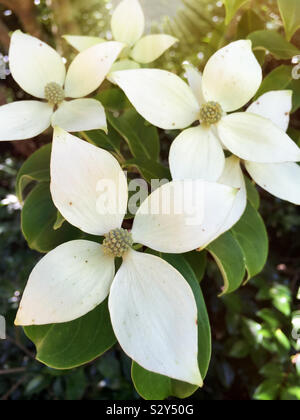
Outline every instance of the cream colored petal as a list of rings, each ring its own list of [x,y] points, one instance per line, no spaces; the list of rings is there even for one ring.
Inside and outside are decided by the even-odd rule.
[[[65,67],[62,59],[56,51],[46,44],[38,39],[29,35],[25,34],[18,30],[12,35],[9,53],[9,60],[10,70],[13,77],[23,90],[31,95],[40,98],[45,98],[45,88],[47,84],[53,82],[57,83],[62,87],[65,80]]]
[[[115,273],[114,260],[104,255],[102,248],[98,243],[82,240],[67,242],[58,247],[45,256],[36,266],[30,276],[20,304],[15,323],[23,326],[52,324],[68,322],[81,317],[91,311],[108,297],[110,287]]]
[[[86,36],[82,36],[64,35],[63,37],[68,43],[70,45],[75,49],[80,52],[81,52],[91,47],[99,44],[106,41],[104,39],[97,37]]]
[[[118,42],[103,42],[88,49],[80,53],[71,64],[67,73],[65,88],[66,97],[74,98],[78,98],[86,96],[90,94],[100,86],[109,72],[113,64],[118,57],[124,46],[124,45]]]
[[[150,195],[141,205],[134,220],[132,232],[134,242],[145,245],[157,251],[167,253],[181,253],[188,252],[207,245],[212,241],[226,222],[234,204],[237,190],[224,185],[197,180],[198,181],[174,181],[159,188]]]
[[[225,156],[220,142],[211,129],[200,126],[184,130],[177,138],[176,138],[171,147],[169,157],[170,168],[173,180],[195,179],[203,179],[209,181],[217,181],[224,169],[225,161]]]
[[[252,51],[252,45],[250,40],[240,40],[230,44],[216,52],[209,60],[204,70],[203,77],[203,93],[207,101],[214,101],[219,103],[223,108],[225,112],[235,111],[245,105],[256,93],[262,81],[262,70]]]
[[[37,101],[20,101],[1,106],[0,109],[0,141],[23,140],[35,137],[47,129],[51,123],[51,117],[53,113],[53,107],[45,103]]]
[[[240,161],[237,157],[233,156],[226,159],[224,171],[218,182],[222,184],[230,186],[239,189],[235,200],[234,205],[226,221],[218,233],[217,237],[224,233],[233,227],[240,219],[244,213],[246,209],[247,203],[247,193],[246,186],[243,173],[241,168]]]
[[[106,131],[107,131],[107,125],[105,112],[104,108],[99,101],[87,98],[85,99],[79,99],[62,103],[52,118],[52,126],[58,126],[69,132],[76,132],[100,129]]]
[[[153,35],[148,35],[140,39],[136,44],[133,49],[131,53],[131,57],[138,63],[147,64],[152,62],[158,59],[162,55],[179,40],[169,35],[161,34],[155,34]]]
[[[198,69],[192,65],[188,63],[183,65],[184,68],[186,72],[186,76],[188,80],[188,82],[194,94],[197,99],[200,106],[202,106],[206,101],[203,95],[202,86],[202,75]]]
[[[126,257],[113,282],[109,299],[109,306],[113,328],[121,346],[128,355],[141,366],[150,371],[196,385],[202,385],[202,380],[198,365],[198,357],[197,308],[193,293],[187,282],[177,270],[160,258],[147,254],[131,251]]]
[[[51,190],[53,201],[60,212],[66,220],[86,233],[97,235],[103,235],[116,228],[121,226],[127,207],[127,183],[126,178],[117,160],[108,152],[81,140],[56,127],[53,142],[51,162]]]
[[[260,163],[277,163],[291,161],[300,161],[300,150],[296,143],[291,140],[288,135],[269,120],[260,116],[246,112],[243,113],[235,113],[224,117],[218,124],[218,132],[221,139],[225,146],[234,154],[242,159]]]
[[[295,163],[260,164],[251,162],[246,162],[245,165],[247,170],[253,179],[259,186],[267,191],[271,194],[283,200],[285,200],[297,205],[300,205],[300,166]]]
[[[131,46],[135,44],[142,36],[145,28],[145,20],[143,11],[138,0],[122,0],[118,6],[115,10],[112,17],[111,25],[113,36],[116,41],[122,42]]]
[[[188,85],[184,81],[174,74],[166,71],[155,69],[139,69],[137,70],[131,70],[115,72],[110,75],[112,81],[121,87],[134,107],[147,121],[156,126],[165,129],[179,129],[186,128],[199,118],[199,105],[196,99]]]
[[[287,90],[283,90],[281,91],[271,91],[263,95],[249,107],[247,111],[251,113],[259,115],[265,118],[269,119],[276,125],[284,131],[287,131],[289,125],[290,117],[290,113],[292,109],[292,99],[293,91]]]

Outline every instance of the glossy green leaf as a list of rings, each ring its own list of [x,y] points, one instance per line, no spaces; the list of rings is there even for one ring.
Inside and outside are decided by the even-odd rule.
[[[127,142],[133,157],[144,160],[150,160],[157,161],[160,153],[160,143],[157,129],[144,120],[135,110],[131,109],[126,111],[118,118],[109,113],[107,116],[109,122],[113,127],[124,139]]]
[[[234,237],[231,232],[227,232],[221,236],[207,247],[208,250],[215,260],[220,270],[224,280],[224,287],[222,291],[222,295],[224,294],[231,293],[239,288],[242,284],[245,277],[246,269],[242,250],[238,242]]]
[[[67,223],[64,223],[60,229],[56,230],[54,228],[57,221],[57,210],[53,204],[50,192],[49,183],[42,183],[35,186],[28,196],[22,209],[21,222],[22,231],[24,236],[27,241],[30,248],[40,252],[45,253],[50,251],[62,243],[72,240],[80,238],[82,234],[79,230]]]
[[[268,244],[268,237],[265,225],[260,215],[249,202],[246,211],[238,223],[233,227],[232,232],[235,238],[238,242],[241,248],[243,253],[248,274],[248,280],[260,273],[263,269],[267,260],[269,247]]]
[[[278,4],[280,12],[284,25],[287,39],[290,40],[294,34],[300,27],[300,4],[299,0],[278,0]]]
[[[267,92],[275,90],[293,90],[293,113],[300,107],[300,85],[299,80],[293,79],[292,74],[293,66],[281,65],[267,75],[262,84],[255,97],[255,99]]]
[[[83,317],[69,323],[57,324],[42,326],[31,326],[24,329],[27,336],[35,344],[37,351],[37,360],[52,368],[59,369],[71,369],[85,364],[100,356],[115,344],[116,340],[112,328],[108,308],[107,300],[95,309]]]
[[[24,191],[29,184],[33,181],[42,182],[50,182],[50,168],[51,144],[47,144],[39,149],[28,158],[19,170],[16,181],[16,194],[20,202],[23,202],[24,196]]]
[[[278,32],[271,30],[262,30],[251,33],[248,37],[252,42],[254,50],[261,49],[268,51],[275,57],[279,59],[290,59],[299,54],[300,54],[300,50],[288,41],[282,36]]]
[[[211,356],[211,334],[209,320],[204,299],[198,282],[194,272],[183,256],[170,254],[157,254],[155,255],[159,255],[179,271],[183,275],[190,285],[194,293],[198,309],[199,360],[199,367],[203,378],[205,378],[208,370]],[[161,400],[171,396],[182,398],[186,398],[193,394],[198,388],[198,387],[160,375],[147,371],[133,362],[132,371],[132,378],[137,390],[144,399],[151,400]]]
[[[250,1],[248,0],[223,0],[226,10],[226,20],[225,22],[227,26],[231,21],[239,9],[244,5]]]

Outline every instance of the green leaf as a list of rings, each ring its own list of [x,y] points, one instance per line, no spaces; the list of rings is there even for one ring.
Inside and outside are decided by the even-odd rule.
[[[256,95],[255,99],[268,92],[274,90],[293,90],[293,108],[292,112],[295,112],[300,106],[300,84],[298,80],[294,80],[292,76],[292,72],[293,66],[281,65],[271,72],[266,77],[263,81],[261,86]]]
[[[131,169],[135,167],[147,182],[151,183],[151,181],[156,179],[161,180],[165,179],[170,181],[171,177],[170,172],[166,167],[159,163],[152,160],[138,159],[132,158],[134,159],[127,160],[121,167]]]
[[[124,138],[128,145],[133,157],[144,160],[151,160],[158,161],[160,150],[160,143],[157,129],[145,121],[134,109],[126,110],[119,118],[115,117],[110,113],[108,113],[108,118],[109,122],[118,133]]]
[[[246,271],[243,253],[238,241],[234,237],[231,232],[227,232],[221,236],[207,247],[207,249],[211,254],[215,260],[220,270],[224,280],[224,288],[221,295],[231,293],[240,287],[244,280]]]
[[[226,10],[226,18],[225,22],[227,26],[231,21],[239,9],[249,1],[250,0],[223,0]]]
[[[106,109],[119,112],[119,111],[124,109],[130,105],[130,104],[126,96],[122,90],[117,88],[112,88],[110,89],[105,89],[95,96],[95,100],[96,99],[101,102],[101,103],[104,107]]]
[[[249,34],[256,31],[261,30],[265,28],[265,23],[264,23],[256,12],[252,10],[247,10],[243,15],[238,25],[237,34],[237,39],[246,39]]]
[[[300,27],[300,4],[299,0],[278,0],[278,4],[281,16],[284,24],[286,35],[287,40],[290,40],[294,34]]]
[[[52,201],[49,185],[49,183],[42,183],[35,186],[28,196],[23,207],[21,217],[21,225],[23,234],[28,243],[29,247],[42,253],[48,252],[64,242],[80,238],[82,234],[78,229],[65,222],[60,229],[54,231],[54,227],[57,221],[57,210]]]
[[[50,182],[50,168],[51,144],[47,144],[39,149],[28,158],[19,170],[16,181],[16,194],[20,202],[23,202],[24,196],[24,191],[29,184],[33,181],[42,182]]]
[[[87,132],[83,132],[83,136],[88,142],[92,143],[96,146],[118,155],[119,155],[121,146],[122,139],[120,135],[108,124],[108,135],[102,130],[94,130]]]
[[[57,217],[55,222],[53,226],[53,229],[56,230],[60,229],[62,227],[66,220],[58,210],[57,212]]]
[[[236,341],[231,348],[228,354],[229,357],[240,359],[247,357],[249,353],[249,345],[246,341],[242,340],[238,340],[240,341]]]
[[[178,270],[185,278],[192,288],[196,300],[198,311],[198,334],[199,338],[198,347],[199,368],[203,378],[205,378],[208,370],[211,356],[211,334],[209,320],[203,295],[195,274],[184,257],[180,255],[161,254],[150,252],[160,256]],[[142,397],[147,400],[160,400],[172,396],[180,398],[186,398],[194,393],[199,387],[179,381],[178,381],[147,371],[133,362],[132,371],[132,378],[137,390]]]
[[[207,265],[207,254],[205,250],[200,252],[196,251],[184,254],[184,256],[187,261],[193,270],[197,278],[199,283],[201,282],[205,274],[206,269]]]
[[[260,215],[249,202],[244,214],[238,223],[233,227],[232,232],[241,247],[243,253],[248,274],[248,280],[260,273],[263,269],[266,263],[268,256],[268,251],[269,247],[268,242],[268,237],[265,225]]]
[[[107,300],[95,309],[83,317],[69,323],[57,324],[42,326],[34,326],[23,328],[29,339],[35,344],[37,351],[37,360],[50,367],[56,369],[71,369],[85,364],[95,359],[100,356],[115,344],[116,340],[112,329]]]
[[[257,388],[254,394],[253,398],[256,400],[260,400],[267,401],[276,400],[278,396],[280,388],[280,384],[276,381],[272,380],[266,380]]]
[[[278,32],[271,30],[262,30],[251,33],[248,37],[252,42],[253,46],[253,50],[258,50],[262,49],[270,52],[276,58],[285,60],[290,59],[299,54],[300,54],[300,50],[292,44],[284,39]]]
[[[245,179],[247,192],[247,197],[252,206],[256,209],[254,210],[258,210],[260,206],[260,197],[255,183],[251,181],[248,177],[243,178]]]

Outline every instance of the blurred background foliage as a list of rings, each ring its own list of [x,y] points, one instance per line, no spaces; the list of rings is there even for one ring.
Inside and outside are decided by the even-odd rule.
[[[300,400],[300,342],[295,335],[300,323],[300,215],[297,207],[272,197],[260,190],[261,200],[260,211],[267,226],[270,239],[269,260],[264,272],[234,294],[217,298],[221,278],[215,265],[209,258],[207,272],[202,282],[202,286],[211,322],[213,338],[213,356],[205,386],[194,395],[199,400]],[[8,340],[0,342],[0,399],[27,400],[134,399],[139,397],[133,387],[130,377],[131,362],[117,347],[89,365],[72,371],[57,371],[44,366],[34,360],[34,347],[21,330],[13,327],[13,321],[20,297],[29,273],[39,258],[38,254],[30,250],[20,230],[20,206],[15,195],[15,181],[17,172],[25,159],[41,146],[52,140],[48,132],[31,141],[0,144],[0,313],[6,317],[8,326]],[[202,70],[210,55],[223,45],[235,39],[247,37],[254,32],[263,30],[276,31],[284,40],[285,33],[277,0],[235,1],[242,5],[229,21],[225,21],[225,9],[222,1],[208,0],[141,0],[148,20],[147,31],[163,31],[176,36],[181,42],[153,65],[182,74],[181,62],[188,60]],[[18,28],[40,37],[54,46],[70,61],[74,53],[60,37],[65,33],[101,36],[110,39],[109,16],[117,1],[93,0],[0,0],[0,51],[5,57],[9,44],[9,32]],[[273,48],[272,40],[266,45],[261,45],[257,37],[252,35],[258,58],[263,66],[265,76],[270,76],[274,70],[280,73],[283,65],[291,66],[292,51],[288,56]],[[0,104],[27,97],[9,77],[0,83]],[[290,134],[298,143],[300,138],[300,102],[292,116]],[[163,133],[162,138],[162,158],[166,159],[170,140],[175,136]],[[300,45],[300,34],[298,30],[291,40],[296,52]],[[300,80],[293,88],[299,91]]]

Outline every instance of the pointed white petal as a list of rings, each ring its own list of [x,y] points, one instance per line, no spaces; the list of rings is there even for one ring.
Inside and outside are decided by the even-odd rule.
[[[145,245],[157,251],[168,253],[182,253],[191,251],[209,244],[215,237],[226,221],[234,204],[237,190],[224,185],[197,180],[198,181],[174,181],[159,188],[150,195],[141,205],[135,217],[132,232],[134,242]]]
[[[130,101],[139,113],[147,120],[155,126],[165,129],[178,129],[185,128],[192,124],[199,116],[199,105],[196,99],[188,85],[184,81],[174,74],[166,71],[155,69],[140,69],[116,72],[109,75],[113,82],[120,86],[124,91]]]
[[[288,135],[269,120],[260,116],[246,112],[242,113],[235,113],[222,118],[218,125],[218,132],[221,139],[225,146],[234,154],[243,159],[256,162],[265,163],[277,163],[291,161],[300,161],[300,150],[296,143],[291,140]]]
[[[135,361],[147,370],[190,383],[202,386],[202,381],[197,360],[198,348],[197,317],[197,308],[192,290],[181,274],[170,265],[160,258],[147,254],[131,251],[126,257],[113,282],[109,299],[109,306],[113,328],[120,344],[124,351]]]
[[[188,63],[183,65],[184,69],[185,69],[188,82],[192,90],[198,101],[200,106],[204,104],[206,101],[203,95],[202,86],[202,75],[198,69],[192,65]]]
[[[240,219],[244,213],[246,209],[247,203],[247,193],[246,186],[243,173],[241,168],[240,161],[237,157],[233,156],[226,159],[224,171],[218,182],[222,184],[230,186],[239,189],[235,200],[234,205],[226,221],[218,233],[217,237],[224,233],[233,227]]]
[[[171,147],[169,158],[170,168],[173,180],[195,179],[203,179],[209,181],[217,181],[223,171],[225,163],[225,156],[220,142],[214,133],[212,129],[200,126],[185,130],[176,138]]]
[[[127,207],[127,183],[126,178],[117,160],[108,152],[81,140],[56,127],[54,134],[51,162],[51,189],[53,201],[60,212],[70,223],[85,232],[96,235],[102,235],[121,226]]]
[[[99,87],[109,72],[114,62],[118,57],[124,46],[123,44],[116,42],[103,42],[84,51],[79,54],[70,65],[66,78],[65,91],[66,97],[77,98],[83,97],[89,95]]]
[[[153,35],[148,35],[140,39],[136,44],[133,49],[131,53],[131,57],[138,63],[147,64],[152,62],[156,60],[178,41],[177,39],[169,35],[163,34],[155,34]]]
[[[102,248],[98,243],[82,240],[67,242],[58,247],[45,256],[36,266],[31,274],[22,299],[15,323],[22,326],[35,325],[42,325],[69,322],[87,314],[102,302],[108,295],[115,271],[114,264],[114,259],[104,255]]]
[[[280,91],[271,91],[263,95],[259,98],[249,107],[247,111],[251,113],[259,115],[265,118],[269,119],[276,125],[284,131],[287,131],[289,124],[290,117],[290,113],[292,109],[292,99],[293,91],[287,90]]]
[[[63,37],[68,43],[70,45],[78,51],[81,52],[89,48],[105,41],[104,39],[97,37],[86,36],[82,36],[64,35]]]
[[[53,108],[49,104],[37,101],[21,101],[8,104],[0,107],[0,141],[21,140],[32,138],[46,130],[51,124],[51,117],[53,113]]]
[[[92,99],[79,99],[63,103],[54,114],[52,118],[52,126],[58,126],[69,132],[76,132],[100,129],[106,131],[107,127],[105,111],[103,107],[99,101]]]
[[[55,82],[63,86],[65,79],[65,67],[62,59],[56,51],[46,44],[38,39],[23,33],[18,30],[12,35],[9,53],[9,60],[10,70],[15,81],[20,85],[23,90],[32,95],[39,98],[45,98],[45,88],[48,83]]]
[[[262,70],[252,51],[252,46],[251,41],[245,40],[240,40],[230,44],[216,52],[209,60],[205,68],[203,75],[203,93],[207,101],[214,101],[219,103],[226,112],[234,111],[245,105],[256,93],[262,81]]]
[[[131,46],[135,44],[142,36],[145,28],[145,20],[143,11],[138,0],[122,0],[121,2],[115,10],[112,17],[111,25],[113,36],[116,41],[122,42],[126,44]]]
[[[295,163],[285,163],[263,164],[254,163],[250,162],[245,163],[247,170],[253,179],[259,186],[280,199],[288,201],[297,205],[300,205],[300,166]]]

